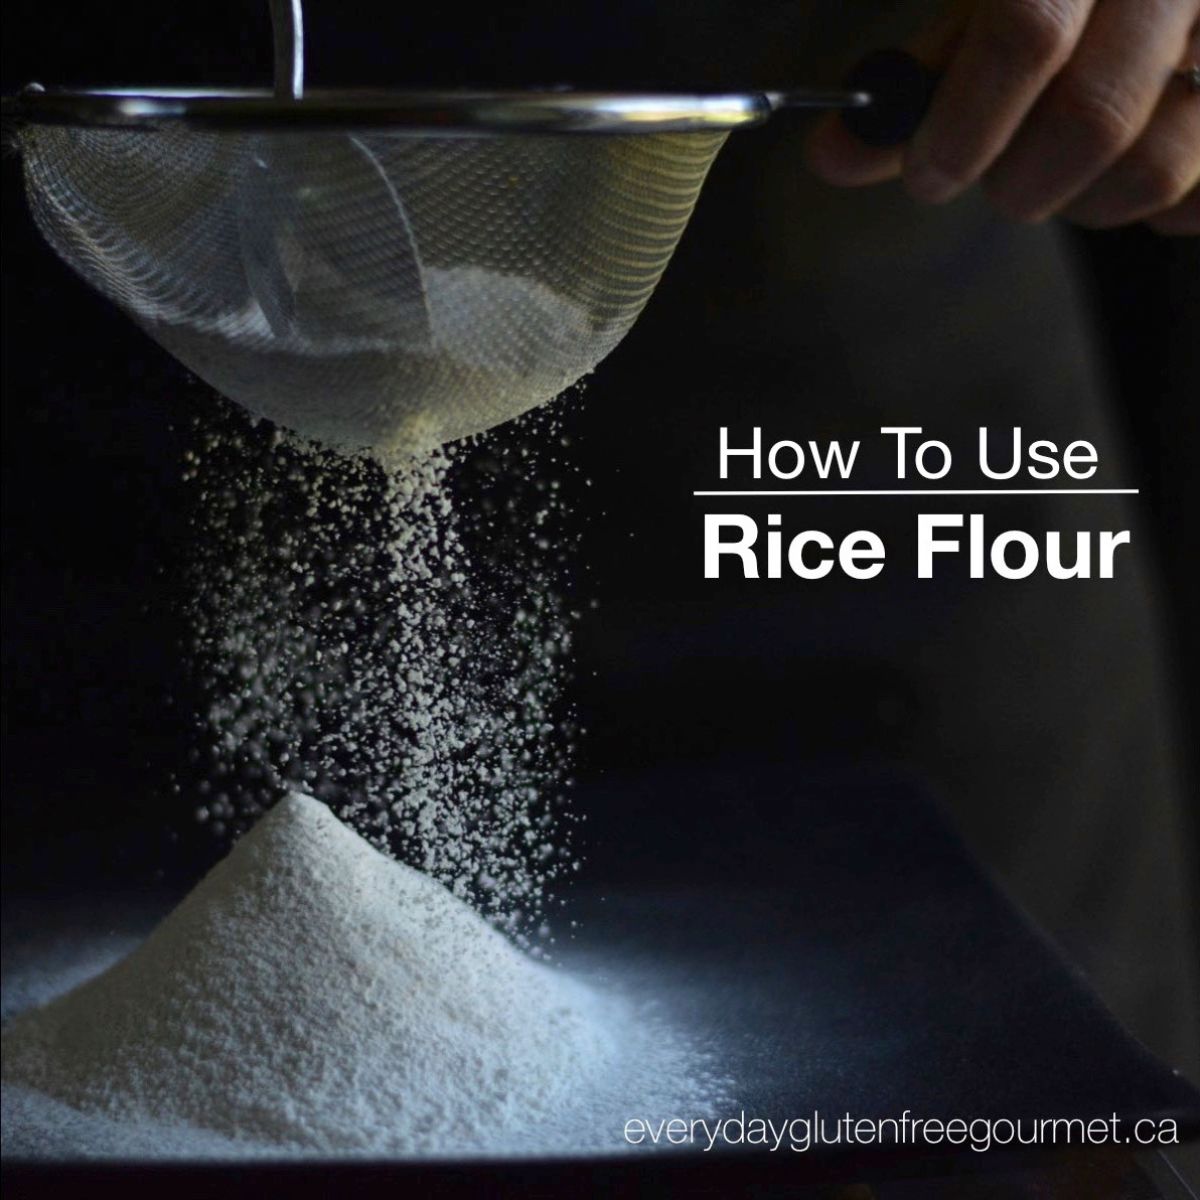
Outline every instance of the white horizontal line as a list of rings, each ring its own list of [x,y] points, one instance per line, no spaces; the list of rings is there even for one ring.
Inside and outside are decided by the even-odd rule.
[[[848,496],[866,497],[875,496],[1023,496],[1046,495],[1140,495],[1140,488],[1049,488],[1012,489],[1000,488],[974,489],[952,489],[926,488],[922,489],[869,489],[859,490],[837,489],[797,490],[696,490],[691,494],[696,497],[803,497]]]

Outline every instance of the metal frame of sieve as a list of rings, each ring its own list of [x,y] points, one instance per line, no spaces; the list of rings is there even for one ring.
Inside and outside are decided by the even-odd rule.
[[[274,40],[275,89],[244,89],[114,88],[50,91],[35,83],[0,102],[3,119],[16,123],[153,130],[178,125],[211,129],[301,130],[324,129],[388,129],[398,133],[478,136],[518,133],[582,133],[625,134],[727,130],[760,124],[781,108],[850,109],[868,106],[871,96],[861,91],[812,89],[710,93],[572,91],[567,89],[510,91],[408,90],[305,90],[302,0],[270,0]]]

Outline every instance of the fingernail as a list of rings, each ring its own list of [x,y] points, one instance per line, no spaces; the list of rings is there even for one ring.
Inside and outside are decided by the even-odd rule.
[[[956,181],[928,162],[919,160],[908,163],[904,173],[904,181],[906,189],[913,198],[924,203],[939,204],[950,200],[959,189]]]

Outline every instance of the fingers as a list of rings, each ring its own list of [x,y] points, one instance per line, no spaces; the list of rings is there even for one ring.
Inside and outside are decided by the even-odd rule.
[[[902,147],[872,147],[861,141],[850,132],[836,114],[827,114],[815,125],[806,142],[805,155],[807,165],[821,179],[838,187],[855,187],[880,183],[899,176],[902,158]]]
[[[960,0],[951,12],[909,47],[924,63],[945,71],[926,117],[908,149],[866,146],[833,117],[819,122],[808,141],[807,160],[818,175],[839,186],[867,186],[902,174],[908,191],[918,200],[939,203],[953,198],[980,179],[1000,211],[1020,220],[1038,220],[1060,213],[1083,224],[1104,227],[1145,219],[1161,232],[1200,232],[1200,98],[1174,75],[1191,29],[1200,29],[1200,0]],[[1195,45],[1183,53],[1184,66],[1192,65],[1200,52]]]
[[[1082,33],[1092,6],[1092,0],[981,0],[974,9],[926,117],[911,144],[904,165],[905,186],[916,199],[933,203],[949,201],[979,179],[1004,149],[1049,82],[1069,58]]]
[[[1098,4],[1074,52],[987,176],[985,188],[993,201],[1007,215],[1024,220],[1039,220],[1054,214],[1095,180],[1139,139],[1171,80],[1183,45],[1200,6],[1200,0],[1106,0]]]
[[[1200,183],[1200,97],[1190,90],[1184,80],[1176,79],[1167,87],[1141,137],[1117,162],[1068,206],[1063,214],[1070,220],[1090,228],[1106,228],[1164,214],[1179,205]]]
[[[1172,208],[1155,216],[1146,223],[1158,233],[1171,236],[1200,236],[1200,186],[1197,186],[1179,203]]]

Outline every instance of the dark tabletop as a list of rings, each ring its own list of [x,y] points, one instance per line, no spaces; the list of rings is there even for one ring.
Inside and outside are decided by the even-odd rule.
[[[1011,905],[971,859],[933,801],[909,781],[888,773],[806,774],[763,764],[698,771],[666,769],[601,779],[580,790],[575,807],[587,817],[587,865],[567,907],[580,929],[562,957],[595,970],[615,965],[627,986],[653,988],[670,1011],[719,1051],[720,1068],[737,1081],[738,1106],[749,1116],[886,1116],[1113,1119],[1126,1134],[1136,1119],[1176,1120],[1182,1139],[1200,1130],[1200,1094],[1128,1036],[1051,943]],[[798,1153],[627,1151],[576,1161],[436,1164],[5,1166],[6,1183],[21,1195],[71,1190],[198,1189],[224,1194],[343,1187],[397,1195],[412,1186],[440,1194],[483,1189],[490,1194],[549,1194],[581,1183],[621,1190],[760,1195],[815,1186],[846,1197],[1082,1195],[1124,1197],[1168,1195],[1134,1164],[1131,1145],[981,1153],[946,1146],[839,1146]],[[33,922],[51,929],[73,906],[59,881],[40,889],[25,885],[8,906],[8,945],[28,947]]]

